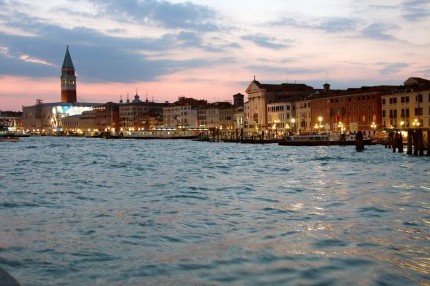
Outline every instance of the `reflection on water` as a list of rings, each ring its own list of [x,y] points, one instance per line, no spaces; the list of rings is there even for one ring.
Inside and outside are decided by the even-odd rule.
[[[353,147],[292,147],[272,145],[254,145],[175,141],[104,140],[100,139],[32,137],[15,144],[2,145],[0,172],[0,266],[9,272],[24,285],[105,285],[132,284],[219,285],[223,284],[246,285],[351,285],[426,285],[430,279],[430,240],[429,158],[394,154],[380,146],[369,146],[364,152],[356,153]]]

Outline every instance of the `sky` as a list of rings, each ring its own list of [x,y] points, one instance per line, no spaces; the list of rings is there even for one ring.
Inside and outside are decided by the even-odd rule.
[[[157,102],[174,102],[181,96],[218,101],[232,101],[232,94],[243,93],[254,78],[263,83],[304,83],[320,89],[326,81],[334,89],[386,84],[400,85],[411,76],[430,78],[430,1],[424,0],[264,0],[198,0],[192,1],[160,0],[43,0],[0,0],[0,110],[22,111],[22,106],[35,105],[37,98],[47,102],[58,102],[61,98],[60,75],[67,44],[77,73],[77,97],[80,102],[118,102],[120,97],[133,99],[136,90],[141,98]]]

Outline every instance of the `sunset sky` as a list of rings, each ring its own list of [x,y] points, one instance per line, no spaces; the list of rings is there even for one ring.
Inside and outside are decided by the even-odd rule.
[[[320,89],[326,81],[335,89],[368,85],[388,84],[401,85],[410,76],[430,78],[430,1],[404,0],[309,0],[305,1],[287,0],[198,0],[185,2],[173,0],[164,1],[152,0],[78,0],[74,1],[60,0],[0,0],[0,110],[22,111],[22,105],[34,105],[37,98],[49,103],[60,101],[60,72],[67,44],[77,73],[77,97],[80,102],[118,102],[120,97],[133,97],[137,89],[140,96],[157,102],[174,101],[180,96],[184,96],[215,101],[232,100],[232,95],[239,92],[243,94],[253,77],[264,83],[301,82]]]

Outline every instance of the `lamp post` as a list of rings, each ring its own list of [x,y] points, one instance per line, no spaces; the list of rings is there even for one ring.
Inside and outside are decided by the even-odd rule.
[[[412,124],[414,128],[419,128],[420,122],[419,123],[418,119],[415,119]]]
[[[377,127],[375,122],[373,122],[371,123],[371,127],[373,130],[373,134],[375,137],[375,133],[376,127]]]
[[[292,118],[291,120],[292,130],[293,135],[295,132],[295,118]]]
[[[339,121],[338,126],[340,128],[340,132],[343,133],[344,129],[344,125],[341,121],[340,123]]]
[[[319,125],[319,129],[318,129],[319,131],[321,127],[322,129],[322,120],[323,120],[322,116],[320,116],[318,117]]]

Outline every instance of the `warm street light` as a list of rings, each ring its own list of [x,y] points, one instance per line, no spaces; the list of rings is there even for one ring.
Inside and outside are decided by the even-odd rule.
[[[401,129],[402,129],[405,123],[406,122],[402,121],[400,123]]]
[[[419,119],[415,119],[412,124],[414,127],[419,127],[420,123],[418,120]]]
[[[292,132],[295,133],[295,118],[293,118],[291,119],[292,127]]]
[[[318,117],[319,124],[319,128],[318,129],[323,127],[322,124],[323,117],[321,116]]]
[[[371,123],[371,127],[374,131],[375,130],[377,126],[376,126],[375,122],[373,122]]]

